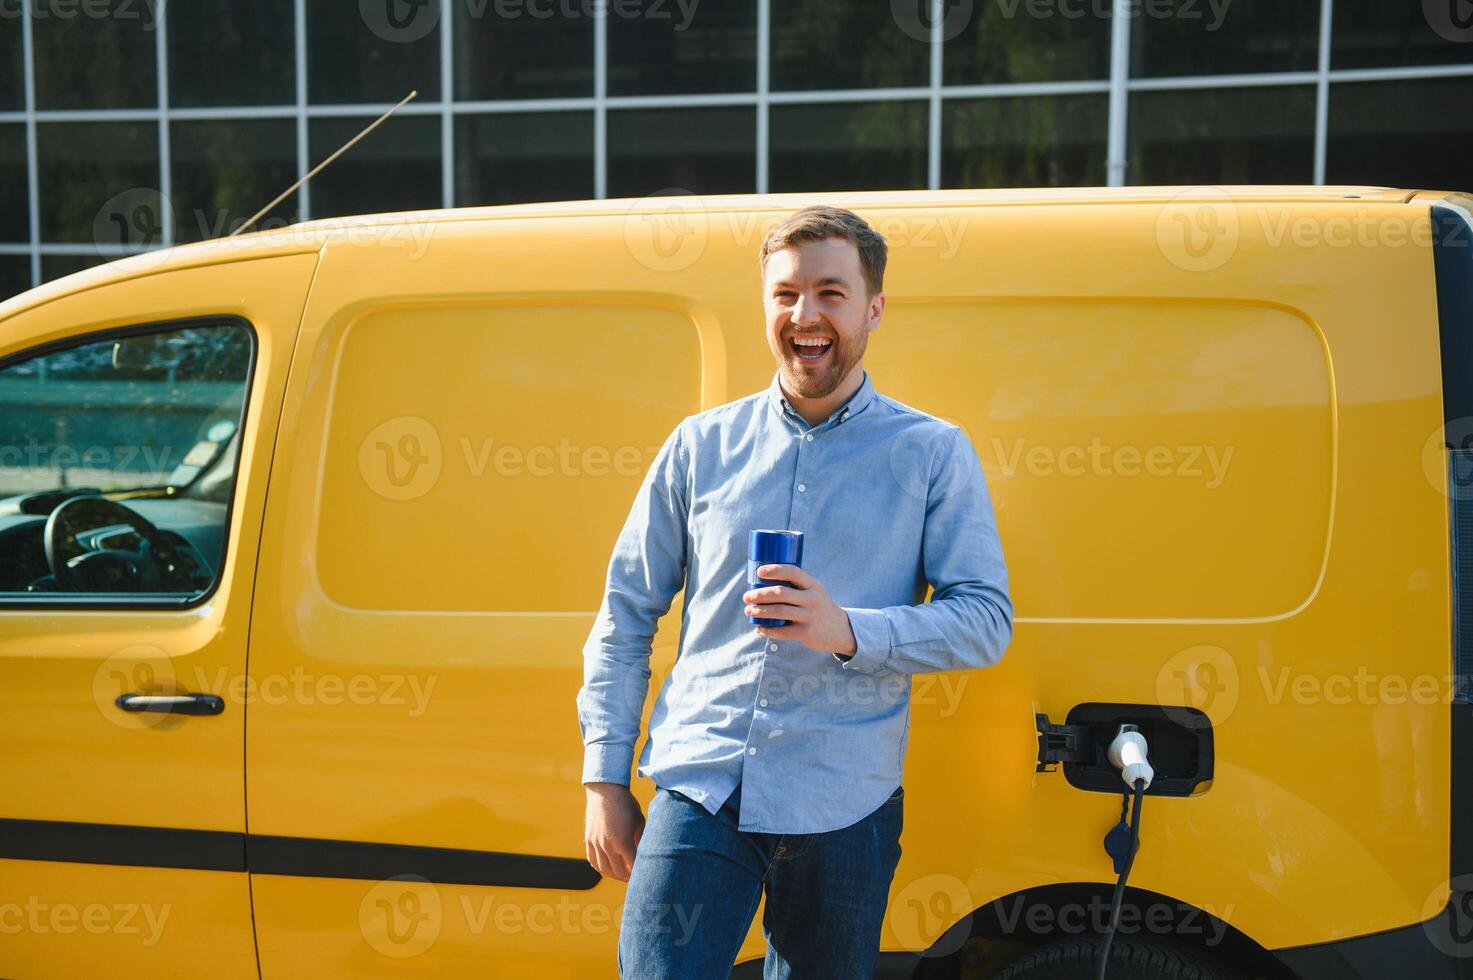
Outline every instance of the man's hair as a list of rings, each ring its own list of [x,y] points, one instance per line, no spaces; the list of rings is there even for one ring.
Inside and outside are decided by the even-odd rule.
[[[785,219],[765,236],[759,252],[759,263],[764,276],[768,257],[773,253],[794,245],[838,238],[851,242],[858,250],[863,277],[870,297],[882,290],[888,250],[885,238],[854,212],[838,207],[816,205],[801,209]]]

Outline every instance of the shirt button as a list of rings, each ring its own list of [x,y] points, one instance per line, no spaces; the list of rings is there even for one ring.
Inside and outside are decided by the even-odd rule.
[[[806,485],[800,483],[797,488],[799,492],[806,492]]]
[[[806,435],[806,441],[811,442],[813,441],[813,437],[811,434],[807,434],[809,435]]]
[[[757,754],[757,747],[748,747],[748,755],[753,755]]]
[[[768,700],[764,698],[759,700],[759,705],[765,708],[768,704]]]
[[[778,645],[774,642],[775,643],[770,643],[768,647],[769,651],[776,652],[778,649]]]

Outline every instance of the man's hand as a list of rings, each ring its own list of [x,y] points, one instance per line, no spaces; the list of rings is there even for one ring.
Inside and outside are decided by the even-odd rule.
[[[770,638],[796,640],[817,651],[851,656],[857,649],[857,644],[846,612],[834,602],[817,579],[797,566],[786,564],[767,564],[759,567],[757,574],[762,578],[790,582],[788,586],[765,586],[747,591],[743,596],[748,616],[788,620],[790,625],[778,627],[755,626],[756,632]]]
[[[637,801],[628,787],[618,783],[595,782],[584,784],[587,794],[585,825],[585,845],[588,862],[604,877],[627,882],[632,871],[637,846],[645,825],[645,818]]]

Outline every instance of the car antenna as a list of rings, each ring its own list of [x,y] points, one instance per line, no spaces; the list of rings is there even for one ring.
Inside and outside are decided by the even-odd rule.
[[[395,112],[417,96],[417,90],[412,90],[406,97],[375,120],[355,136],[303,176],[282,193],[226,237],[232,237],[246,230],[347,150],[386,120]]]

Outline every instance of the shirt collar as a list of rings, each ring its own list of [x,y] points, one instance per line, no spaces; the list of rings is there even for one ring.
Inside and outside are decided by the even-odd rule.
[[[847,401],[838,407],[821,425],[832,423],[837,425],[863,411],[873,399],[875,391],[870,375],[864,369],[861,385]],[[767,397],[772,408],[780,417],[789,412],[796,418],[802,419],[791,406],[783,393],[780,383],[780,372],[775,372],[768,389]]]

